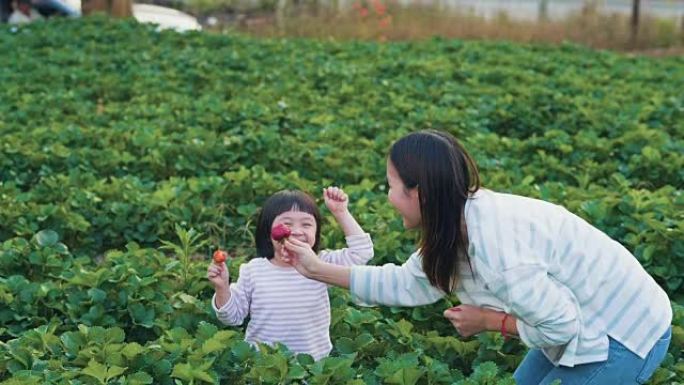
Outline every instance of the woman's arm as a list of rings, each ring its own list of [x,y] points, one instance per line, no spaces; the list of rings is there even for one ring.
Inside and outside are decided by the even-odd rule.
[[[316,265],[314,269],[310,271],[308,275],[304,275],[308,278],[347,289],[349,289],[351,271],[350,267],[331,263],[322,262]]]
[[[496,275],[496,279],[488,280],[489,288],[493,295],[509,305],[509,311],[516,315],[516,329],[523,342],[529,347],[538,348],[561,346],[566,344],[576,338],[580,329],[579,305],[571,291],[552,279],[548,274],[544,266],[535,264],[521,264],[515,267],[505,270]]]
[[[285,243],[285,248],[293,258],[291,262],[300,273],[309,278],[349,289],[355,302],[367,305],[376,304],[394,306],[416,306],[434,303],[443,297],[445,293],[430,284],[421,267],[420,256],[416,253],[405,263],[400,266],[389,264],[381,266],[362,266],[347,267],[337,266],[321,261],[306,243],[293,239],[288,239]]]
[[[470,305],[464,304],[445,310],[444,315],[453,325],[460,335],[467,337],[486,331],[493,331],[500,332],[507,336],[518,335],[517,323],[517,318],[513,315],[491,309]]]
[[[298,272],[306,277],[314,280],[348,289],[351,272],[349,267],[337,265],[320,260],[309,245],[294,238],[288,236],[282,244],[290,257],[285,259],[294,266]]]

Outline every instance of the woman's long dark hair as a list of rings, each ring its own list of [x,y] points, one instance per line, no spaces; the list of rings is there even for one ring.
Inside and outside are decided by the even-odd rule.
[[[274,251],[271,239],[271,229],[274,221],[277,216],[283,213],[291,210],[304,212],[312,215],[315,219],[316,227],[315,243],[312,249],[317,253],[319,249],[321,228],[321,217],[320,212],[313,197],[303,191],[295,190],[282,190],[273,194],[266,200],[261,209],[258,216],[255,234],[255,240],[257,252],[257,257],[263,257],[269,259],[274,257]]]
[[[459,261],[466,260],[469,264],[467,231],[465,227],[464,208],[469,195],[480,189],[480,180],[475,161],[451,134],[439,131],[428,130],[409,134],[396,141],[391,147],[389,156],[406,189],[418,188],[421,217],[421,234],[419,244],[421,250],[423,269],[431,284],[448,293],[454,289],[458,281],[459,271]]]

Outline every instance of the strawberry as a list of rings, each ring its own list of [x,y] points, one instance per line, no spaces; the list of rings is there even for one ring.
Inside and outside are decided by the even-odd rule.
[[[228,256],[228,254],[224,251],[219,249],[215,251],[213,255],[213,259],[216,264],[219,264],[225,262]]]
[[[277,224],[279,225],[274,226],[271,231],[271,235],[272,239],[279,242],[288,237],[291,235],[291,230],[286,226],[282,224]]]

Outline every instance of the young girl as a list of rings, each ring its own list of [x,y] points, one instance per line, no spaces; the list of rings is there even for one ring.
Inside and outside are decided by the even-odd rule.
[[[463,304],[443,312],[461,336],[469,336],[485,331],[498,331],[505,336],[516,335],[531,349],[514,374],[515,382],[522,385],[546,385],[560,379],[562,384],[644,384],[666,356],[671,337],[672,308],[666,294],[627,249],[579,217],[560,206],[539,200],[481,189],[474,161],[454,137],[445,132],[424,131],[407,135],[393,144],[387,161],[388,199],[402,217],[405,229],[420,229],[420,248],[402,265],[340,267],[318,260],[308,246],[297,239],[286,240],[285,246],[295,266],[308,277],[350,289],[354,298],[360,302],[391,305],[416,306],[435,302],[449,292],[455,292]]]
[[[213,261],[208,268],[207,276],[216,289],[211,303],[219,320],[227,325],[240,325],[249,313],[250,318],[245,338],[248,342],[273,344],[279,342],[285,345],[293,352],[310,354],[317,360],[328,355],[332,347],[329,334],[330,318],[330,306],[326,284],[304,277],[285,261],[287,256],[282,243],[271,239],[271,229],[283,224],[291,230],[290,239],[296,239],[318,253],[320,241],[321,217],[314,199],[305,192],[285,190],[274,194],[264,204],[258,218],[255,238],[258,257],[241,266],[237,282],[229,285],[229,276],[225,263],[217,264]],[[347,266],[365,264],[373,257],[373,246],[370,236],[365,233],[349,211],[347,195],[340,188],[330,187],[323,190],[325,204],[341,227],[346,237],[347,249],[321,251],[318,258],[331,264]]]

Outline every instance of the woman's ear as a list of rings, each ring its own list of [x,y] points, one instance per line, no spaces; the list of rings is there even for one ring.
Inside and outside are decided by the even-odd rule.
[[[418,202],[420,197],[419,186],[418,186],[408,189],[408,195],[410,199],[415,201]]]

